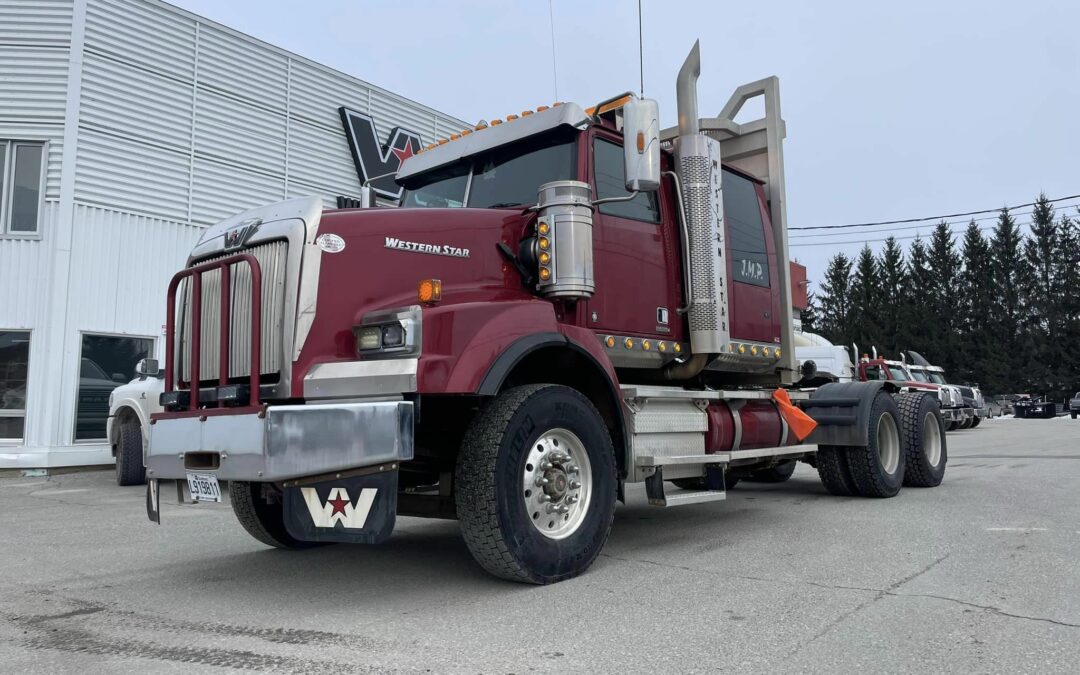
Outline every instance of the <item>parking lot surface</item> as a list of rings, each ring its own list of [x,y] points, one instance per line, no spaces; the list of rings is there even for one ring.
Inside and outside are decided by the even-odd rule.
[[[1080,659],[1080,421],[1002,419],[948,435],[950,466],[940,489],[905,489],[893,500],[828,496],[811,468],[801,464],[792,480],[781,485],[739,484],[725,502],[665,509],[647,506],[642,489],[632,489],[597,563],[581,577],[544,588],[491,579],[474,564],[453,522],[400,518],[394,537],[381,547],[335,546],[300,552],[270,550],[246,535],[226,505],[177,505],[164,496],[161,526],[146,521],[142,488],[116,488],[111,472],[95,471],[42,478],[0,477],[0,663],[5,672],[199,672],[230,669],[329,672],[852,672],[1075,672]]]

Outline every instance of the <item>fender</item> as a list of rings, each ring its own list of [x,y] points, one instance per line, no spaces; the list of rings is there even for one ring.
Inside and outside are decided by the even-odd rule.
[[[116,423],[119,413],[125,409],[130,410],[136,417],[140,425],[140,430],[143,436],[144,442],[148,442],[149,417],[140,405],[138,399],[125,398],[114,403],[113,411],[109,414],[107,436],[110,446],[118,441],[119,427]]]
[[[488,302],[463,303],[425,309],[423,315],[423,345],[417,373],[418,392],[422,394],[437,394],[448,393],[475,394],[491,366],[513,343],[523,337],[544,334],[560,334],[560,327],[550,303],[538,300],[514,300],[494,303]]]
[[[817,389],[808,400],[802,403],[803,410],[818,422],[818,426],[804,442],[810,444],[856,446],[863,447],[867,446],[870,411],[874,400],[880,390],[890,391],[889,382],[877,380],[865,382],[830,383]]]

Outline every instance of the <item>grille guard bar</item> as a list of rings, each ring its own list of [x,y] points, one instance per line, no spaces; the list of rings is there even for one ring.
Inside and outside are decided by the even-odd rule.
[[[176,295],[180,282],[186,278],[191,277],[191,312],[190,377],[191,394],[188,409],[194,412],[200,408],[199,394],[201,349],[202,279],[203,274],[217,269],[221,270],[220,298],[219,386],[227,386],[230,367],[229,356],[231,338],[230,323],[231,299],[231,265],[243,262],[247,263],[251,271],[251,355],[249,406],[256,407],[260,405],[261,337],[261,306],[262,272],[258,260],[251,254],[240,253],[219,260],[187,268],[174,275],[169,284],[167,299],[165,393],[174,391],[176,352]],[[224,407],[224,401],[215,401],[216,407]]]

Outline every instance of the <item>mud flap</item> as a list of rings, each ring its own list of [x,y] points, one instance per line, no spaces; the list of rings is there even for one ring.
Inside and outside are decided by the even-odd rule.
[[[148,479],[146,493],[146,506],[148,519],[152,522],[160,524],[160,499],[158,479]]]
[[[284,517],[287,533],[301,541],[375,544],[387,540],[395,527],[398,484],[398,470],[336,478],[319,482],[288,482],[284,488]]]

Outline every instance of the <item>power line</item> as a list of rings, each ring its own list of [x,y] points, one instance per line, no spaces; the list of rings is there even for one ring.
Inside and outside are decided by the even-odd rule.
[[[883,230],[866,230],[859,233],[869,235],[896,231],[915,230],[931,227],[926,224],[915,225],[902,227],[894,227]],[[839,232],[835,233],[821,233],[794,235],[790,236],[789,239],[804,239],[843,236],[850,236],[854,233],[848,232]],[[989,220],[996,220],[1000,217],[995,215],[981,218],[973,218],[969,220],[961,220],[946,222],[946,226],[953,227],[959,225],[966,226],[972,222],[981,222]],[[1032,211],[1016,212],[1009,212],[1012,217],[1030,215]],[[936,222],[932,227],[937,226]]]
[[[790,230],[809,230],[842,229],[922,222],[948,219],[990,213],[1000,212],[1003,208],[1011,210],[1034,206],[1039,202],[1033,202],[1025,204],[965,212],[917,218],[837,225],[791,227]],[[1048,203],[1053,203],[1080,198],[1080,194],[1046,200]]]
[[[853,244],[865,244],[886,242],[889,238],[882,238],[880,239],[861,239],[841,241],[831,241],[802,243],[798,242],[789,244],[794,247],[827,246],[841,246]],[[912,236],[892,237],[897,241],[905,241],[923,238],[921,234],[911,235]],[[1026,227],[1030,227],[1033,223],[1029,221],[1015,224],[1019,228]],[[979,231],[983,233],[993,232],[994,227],[980,227]],[[959,234],[956,232],[951,232],[951,234]]]

